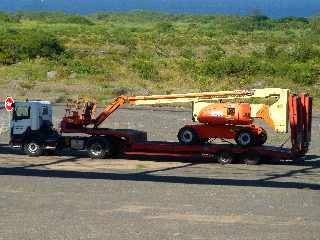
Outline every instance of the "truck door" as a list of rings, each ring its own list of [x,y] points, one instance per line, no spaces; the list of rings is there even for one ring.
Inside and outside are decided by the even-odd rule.
[[[23,103],[16,103],[14,109],[12,116],[11,127],[11,133],[14,135],[20,135],[24,134],[31,125],[31,107],[29,104]]]

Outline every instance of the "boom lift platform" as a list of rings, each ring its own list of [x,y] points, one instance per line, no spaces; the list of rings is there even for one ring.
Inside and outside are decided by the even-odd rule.
[[[41,116],[42,122],[35,126],[28,126],[27,119],[31,119],[35,122],[33,115],[42,111],[52,114],[51,105],[47,102],[28,102],[16,103],[11,126],[11,145],[23,148],[28,155],[35,156],[41,155],[45,150],[69,147],[80,150],[87,150],[91,158],[103,158],[112,156],[119,153],[132,154],[143,154],[150,153],[157,154],[202,155],[213,156],[222,164],[230,163],[236,158],[241,158],[248,164],[256,164],[261,157],[266,158],[294,159],[307,153],[311,140],[312,102],[312,98],[307,94],[291,94],[287,89],[272,88],[268,89],[241,90],[213,92],[178,94],[129,97],[120,95],[95,118],[96,103],[87,101],[69,103],[64,117],[61,122],[60,133],[52,129],[52,121],[49,115],[44,122],[45,117]],[[147,141],[147,134],[141,131],[104,128],[99,127],[111,114],[125,104],[136,105],[153,105],[188,102],[193,104],[192,117],[196,124],[184,126],[178,134],[179,142],[153,142]],[[275,147],[263,145],[266,140],[266,133],[263,128],[253,123],[253,119],[261,119],[278,133],[286,133],[290,126],[292,148]],[[212,138],[221,138],[225,136],[229,139],[234,138],[238,144],[212,144],[207,141]],[[24,118],[25,127],[21,127],[21,122]],[[23,106],[27,109],[24,113],[20,110]],[[70,133],[74,136],[64,136]],[[21,114],[27,116],[22,119]]]

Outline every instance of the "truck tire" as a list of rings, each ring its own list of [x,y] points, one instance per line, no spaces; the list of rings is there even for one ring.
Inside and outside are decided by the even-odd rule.
[[[244,130],[240,130],[237,134],[236,132],[235,140],[237,144],[243,147],[246,147],[254,145],[255,141],[254,135],[250,129],[242,129]]]
[[[250,154],[246,154],[243,159],[244,163],[248,165],[256,165],[260,164],[261,160],[261,157],[258,155]]]
[[[107,157],[112,155],[112,146],[111,142],[105,139],[101,138],[96,138],[98,139],[93,139],[88,142],[87,147],[87,151],[91,159],[104,159]]]
[[[234,155],[232,153],[226,152],[222,151],[224,152],[221,152],[217,153],[215,157],[220,164],[224,165],[228,164],[232,164],[234,160]]]
[[[43,149],[43,148],[39,142],[40,141],[32,140],[30,141],[25,143],[23,147],[23,149],[26,155],[34,157],[37,157],[42,155],[44,150]]]
[[[199,143],[199,139],[197,134],[195,130],[193,128],[189,127],[184,127],[179,131],[178,135],[178,139],[181,144],[188,145]]]

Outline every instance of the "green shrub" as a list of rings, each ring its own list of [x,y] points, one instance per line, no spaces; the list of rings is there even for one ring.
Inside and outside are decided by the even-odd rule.
[[[51,23],[68,23],[72,24],[89,25],[94,25],[94,23],[85,17],[78,15],[65,15],[65,17],[61,19],[59,18],[55,18],[50,21],[47,22]]]
[[[1,23],[1,22],[12,23],[18,23],[20,22],[20,18],[12,14],[4,13],[5,12],[0,12],[0,25]]]
[[[176,21],[184,17],[181,15],[176,15],[164,13],[148,11],[142,11],[138,10],[136,11],[131,11],[125,14],[121,13],[96,13],[89,16],[89,18],[93,19],[97,21],[112,22],[125,23],[129,22],[138,23],[155,22],[157,23],[161,21]]]
[[[276,49],[275,45],[268,45],[265,50],[265,56],[270,59],[275,59],[278,55],[278,51]]]
[[[207,51],[206,56],[206,60],[209,61],[215,61],[220,59],[225,56],[225,50],[220,47],[222,46],[216,45],[213,46]]]
[[[52,58],[57,56],[64,52],[64,48],[56,38],[51,35],[41,31],[35,30],[20,30],[6,29],[0,31],[0,63],[5,64],[12,64],[18,61],[40,57]]]
[[[127,46],[130,50],[134,50],[136,48],[137,42],[136,38],[134,33],[129,30],[131,29],[119,27],[111,30],[106,36],[106,40],[111,43],[116,44]]]
[[[319,72],[320,71],[316,69],[311,66],[303,64],[294,64],[289,66],[287,74],[287,77],[294,82],[297,83],[305,85],[310,85],[314,83],[317,76],[318,76]]]
[[[309,20],[307,18],[301,17],[287,16],[289,17],[285,17],[278,20],[279,23],[287,23],[298,22],[306,24],[310,23],[309,22]]]
[[[238,20],[234,19],[234,20],[227,23],[223,28],[228,29],[232,31],[242,31],[251,32],[255,30],[271,30],[274,28],[274,24],[272,20],[265,16],[250,16],[246,17],[238,17]]]
[[[81,59],[76,59],[70,60],[67,62],[68,70],[69,68],[70,72],[74,72],[80,74],[95,74],[102,73],[103,71],[103,67],[98,64],[96,59],[92,58],[85,58]]]
[[[182,48],[180,54],[181,56],[187,59],[191,59],[195,57],[195,54],[192,48]]]
[[[159,80],[159,74],[158,67],[151,59],[141,58],[143,59],[137,58],[139,59],[136,59],[132,65],[131,65],[133,69],[137,71],[142,78],[146,80],[151,80],[156,81],[154,80]]]
[[[241,75],[251,75],[257,73],[259,69],[259,66],[256,61],[248,57],[243,57],[235,55],[236,56],[229,56],[221,59],[217,61],[207,61],[204,65],[204,73],[207,75],[215,75],[219,77],[234,75],[238,76]]]
[[[160,22],[156,24],[156,29],[161,32],[170,32],[174,30],[174,27],[172,23],[167,21],[163,21],[165,22]]]
[[[14,54],[12,53],[14,52],[8,51],[3,51],[0,46],[0,64],[9,65],[14,64],[16,62],[16,58]]]
[[[294,48],[292,55],[295,60],[301,62],[306,62],[311,59],[318,58],[320,58],[320,50],[316,49],[312,46],[308,45],[304,43],[301,43]]]
[[[315,32],[316,33],[320,33],[320,16],[316,16],[316,17],[311,18],[311,30]]]
[[[94,23],[84,16],[72,14],[68,14],[61,12],[18,12],[18,13],[14,15],[20,19],[24,19],[36,21],[40,21],[42,22],[55,24],[58,23],[71,24],[90,25],[94,25]]]

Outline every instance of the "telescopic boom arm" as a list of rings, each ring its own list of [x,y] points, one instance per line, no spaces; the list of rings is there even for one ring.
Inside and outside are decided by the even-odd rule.
[[[93,119],[94,125],[95,129],[96,128],[100,125],[114,112],[120,107],[126,103],[128,98],[129,97],[123,96],[119,96],[119,97],[113,100],[113,102],[104,109],[94,121]]]
[[[177,94],[163,95],[140,96],[130,97],[124,96],[120,96],[113,100],[113,102],[104,109],[94,121],[93,119],[94,127],[96,128],[102,124],[108,117],[120,107],[126,103],[133,105],[149,105],[171,103],[179,103],[192,102],[198,99],[208,99],[219,98],[232,97],[249,96],[253,95],[253,91],[243,90],[237,90],[235,91],[208,92],[198,93]]]

